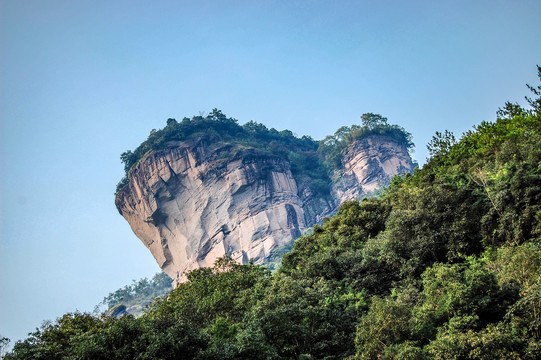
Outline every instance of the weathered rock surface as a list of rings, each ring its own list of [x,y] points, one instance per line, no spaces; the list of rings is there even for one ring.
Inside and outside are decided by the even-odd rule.
[[[308,188],[304,193],[302,201],[288,162],[276,156],[253,150],[244,150],[224,145],[210,145],[201,141],[196,143],[178,143],[167,149],[150,153],[131,171],[129,184],[117,194],[116,203],[118,210],[127,220],[135,233],[151,251],[161,268],[176,281],[182,281],[184,272],[197,268],[212,265],[216,259],[226,254],[240,262],[247,263],[251,258],[260,264],[274,247],[289,243],[320,219],[321,213],[329,213],[333,205],[319,202],[319,208],[313,209]],[[231,159],[222,162],[221,158],[235,151],[238,153]]]
[[[106,316],[109,317],[114,318],[118,318],[123,316],[129,314],[125,305],[121,304],[120,304],[116,306],[115,306],[107,311]]]
[[[274,248],[290,243],[304,231],[335,211],[341,202],[359,197],[390,181],[391,177],[404,171],[413,171],[413,165],[406,148],[392,139],[380,135],[353,142],[344,153],[343,161],[344,169],[334,172],[335,182],[331,193],[335,199],[319,197],[309,188],[308,183],[294,178],[287,160],[271,154],[251,149],[244,149],[236,145],[215,144],[208,138],[193,141],[170,143],[166,149],[153,151],[143,158],[131,171],[129,184],[119,191],[116,198],[116,205],[120,213],[128,222],[134,232],[150,250],[161,268],[178,283],[185,280],[184,272],[201,267],[212,266],[216,259],[226,254],[245,264],[251,259],[261,264]]]
[[[334,182],[331,192],[334,198],[340,203],[349,200],[358,199],[364,195],[373,192],[382,186],[388,185],[393,177],[400,174],[412,172],[415,166],[409,154],[405,145],[388,136],[376,135],[372,135],[360,140],[357,140],[350,144],[343,154],[342,160],[343,168],[335,171],[333,176]]]

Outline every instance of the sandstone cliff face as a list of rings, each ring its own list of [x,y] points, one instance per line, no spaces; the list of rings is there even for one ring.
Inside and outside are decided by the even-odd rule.
[[[185,280],[184,272],[201,267],[212,266],[216,259],[226,254],[243,264],[252,259],[261,264],[274,248],[288,244],[304,231],[335,211],[341,202],[359,197],[381,185],[386,185],[392,176],[413,169],[413,165],[405,147],[388,138],[374,136],[351,144],[345,152],[343,159],[344,169],[334,172],[335,182],[331,192],[333,198],[317,196],[305,180],[294,178],[287,160],[271,154],[251,149],[244,149],[237,145],[213,144],[211,139],[171,143],[166,149],[153,151],[141,160],[131,171],[129,184],[119,191],[115,202],[120,213],[128,222],[134,232],[149,249],[162,269],[178,283]]]
[[[131,172],[129,184],[117,194],[116,203],[118,210],[127,220],[135,233],[151,251],[161,268],[177,282],[184,280],[184,272],[200,267],[211,266],[217,258],[227,254],[239,262],[246,263],[251,259],[261,264],[274,247],[287,244],[320,219],[321,211],[330,212],[332,206],[324,201],[314,211],[308,188],[300,197],[288,162],[276,156],[253,150],[245,150],[223,145],[214,146],[201,141],[196,143],[178,143],[168,149],[150,152]],[[232,152],[238,152],[232,159],[221,161]]]
[[[333,175],[334,183],[331,190],[334,198],[340,203],[347,200],[360,199],[363,195],[371,193],[381,187],[389,184],[391,179],[396,175],[412,172],[415,166],[409,154],[405,145],[388,136],[374,135],[352,142],[345,151],[342,158],[343,169],[336,170]]]

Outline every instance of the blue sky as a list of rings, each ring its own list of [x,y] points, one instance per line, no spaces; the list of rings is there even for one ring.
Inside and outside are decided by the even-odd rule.
[[[118,155],[145,140],[151,129],[164,127],[167,117],[180,119],[218,108],[243,123],[252,119],[269,126],[320,139],[342,126],[360,122],[359,116],[366,112],[380,113],[412,133],[417,147],[413,157],[422,164],[427,156],[426,145],[435,131],[450,130],[459,135],[481,121],[494,121],[496,110],[508,100],[524,104],[525,83],[537,84],[535,64],[541,64],[541,1],[521,1],[169,1],[3,0],[0,4],[0,107],[1,135],[0,334],[16,341],[48,319],[53,319],[71,310],[90,311],[111,291],[159,271],[155,261],[114,207],[113,193],[123,171]]]

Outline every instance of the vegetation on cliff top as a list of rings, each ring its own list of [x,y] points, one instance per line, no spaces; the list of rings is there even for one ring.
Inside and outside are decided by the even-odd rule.
[[[365,138],[371,135],[378,135],[391,137],[399,143],[404,145],[408,151],[412,151],[414,147],[411,134],[402,127],[395,125],[388,124],[388,119],[378,114],[368,113],[361,115],[362,125],[343,126],[336,131],[334,135],[329,135],[319,142],[318,151],[324,155],[324,161],[328,168],[339,168],[341,165],[341,156],[346,148],[354,141]]]
[[[396,177],[380,197],[342,204],[337,214],[296,241],[275,274],[260,266],[236,264],[228,258],[219,259],[213,268],[200,268],[189,273],[188,282],[181,284],[166,297],[155,301],[141,317],[125,316],[115,319],[77,313],[65,315],[53,323],[47,323],[23,341],[18,342],[6,359],[173,359],[181,357],[195,359],[540,359],[541,352],[541,89],[532,88],[537,98],[530,101],[532,109],[526,110],[516,104],[507,103],[494,122],[484,122],[457,141],[449,132],[436,134],[429,146],[432,156],[423,168],[403,177]]]
[[[146,140],[133,151],[129,150],[121,154],[121,160],[124,165],[125,175],[117,186],[117,192],[129,182],[129,172],[146,154],[153,150],[165,149],[171,142],[211,136],[219,141],[274,154],[289,161],[293,175],[297,178],[306,177],[310,180],[310,187],[317,193],[324,195],[328,193],[330,184],[329,171],[334,168],[340,167],[340,154],[353,140],[376,134],[387,135],[406,145],[409,150],[413,147],[410,134],[401,127],[387,124],[387,119],[377,114],[368,113],[362,116],[363,126],[356,125],[340,128],[333,136],[329,136],[321,141],[317,141],[308,136],[298,137],[288,130],[278,131],[273,128],[269,129],[262,124],[252,121],[248,122],[241,126],[236,119],[227,117],[219,109],[215,109],[206,116],[195,116],[190,119],[185,117],[180,123],[173,119],[168,119],[166,127],[159,130],[153,129]]]

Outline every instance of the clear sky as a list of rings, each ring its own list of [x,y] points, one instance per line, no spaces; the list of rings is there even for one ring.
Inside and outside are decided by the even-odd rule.
[[[319,140],[344,125],[358,123],[363,112],[379,113],[410,131],[417,146],[414,157],[422,164],[427,156],[426,145],[436,131],[448,129],[458,135],[484,120],[493,121],[498,108],[507,100],[524,104],[525,83],[537,84],[535,64],[541,64],[541,0],[442,1],[199,1],[1,0],[0,5],[0,89],[1,151],[0,334],[16,341],[45,321],[74,310],[89,311],[110,292],[159,270],[153,258],[115,209],[113,193],[123,171],[118,155],[144,141],[152,128],[162,128],[169,117],[180,119],[218,108],[241,123],[254,120],[279,130],[288,129]]]

